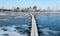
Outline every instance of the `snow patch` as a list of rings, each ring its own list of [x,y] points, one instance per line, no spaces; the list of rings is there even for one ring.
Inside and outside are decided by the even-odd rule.
[[[0,15],[9,15],[5,13],[4,13],[0,13]]]
[[[3,26],[5,27],[0,27],[0,36],[8,36],[6,35],[13,36],[27,36],[27,34],[21,34],[17,32],[15,28],[17,26]],[[7,29],[7,31],[1,30],[3,29]]]
[[[41,29],[42,33],[43,31],[42,36],[53,36],[58,35],[56,34],[60,32],[59,31],[55,31],[48,28]]]

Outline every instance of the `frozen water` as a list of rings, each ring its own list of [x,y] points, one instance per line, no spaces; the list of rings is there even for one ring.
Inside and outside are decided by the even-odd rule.
[[[16,13],[12,14],[14,13],[9,14],[9,15],[4,13],[0,13],[0,32],[0,36],[27,36],[29,34],[25,33],[26,31],[25,30],[29,29],[26,27],[30,27],[26,24],[31,24],[30,20],[32,19],[28,17],[30,16],[27,14],[14,14]],[[41,31],[41,34],[39,33],[41,36],[60,36],[60,14],[49,14],[48,16],[44,14],[39,14],[38,16],[38,13],[35,17],[39,28],[40,27],[41,28],[37,30]],[[12,25],[13,23],[13,26],[4,26],[6,24],[7,25]],[[3,26],[1,28],[1,26],[2,24]],[[49,18],[48,19],[48,17],[49,17]],[[18,19],[18,20],[17,21],[17,19]],[[15,25],[16,24],[18,25]],[[58,30],[59,30],[59,31],[58,32]]]
[[[60,31],[55,31],[48,28],[43,28],[45,29],[40,29],[40,36],[58,36],[58,34],[56,34],[60,32]]]
[[[27,34],[20,34],[20,33],[18,33],[18,30],[16,31],[16,28],[15,28],[16,26],[5,26],[5,27],[0,27],[0,36],[8,36],[9,35],[9,36],[27,36]],[[7,31],[5,31],[1,29],[6,29]],[[18,27],[18,26],[17,26]]]

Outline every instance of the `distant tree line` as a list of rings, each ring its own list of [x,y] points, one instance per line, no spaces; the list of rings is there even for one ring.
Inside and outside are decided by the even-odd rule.
[[[21,9],[18,7],[17,7],[14,9],[2,9],[1,7],[0,11],[8,11],[19,12],[47,12],[56,11],[60,12],[60,10],[50,10],[50,7],[47,8],[47,10],[43,9],[45,10],[37,9],[37,6],[32,6],[34,7],[30,7],[22,9]]]

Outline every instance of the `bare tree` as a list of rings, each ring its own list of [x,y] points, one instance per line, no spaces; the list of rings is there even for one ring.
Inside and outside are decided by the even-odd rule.
[[[37,9],[37,6],[33,6],[33,8],[36,12]]]
[[[15,11],[18,12],[19,12],[19,7],[16,7]]]

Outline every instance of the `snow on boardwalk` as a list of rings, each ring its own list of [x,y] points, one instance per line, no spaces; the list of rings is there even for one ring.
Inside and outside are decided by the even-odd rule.
[[[34,17],[31,13],[30,16],[32,17],[32,21],[31,32],[31,36],[38,36],[38,32],[36,22]]]

